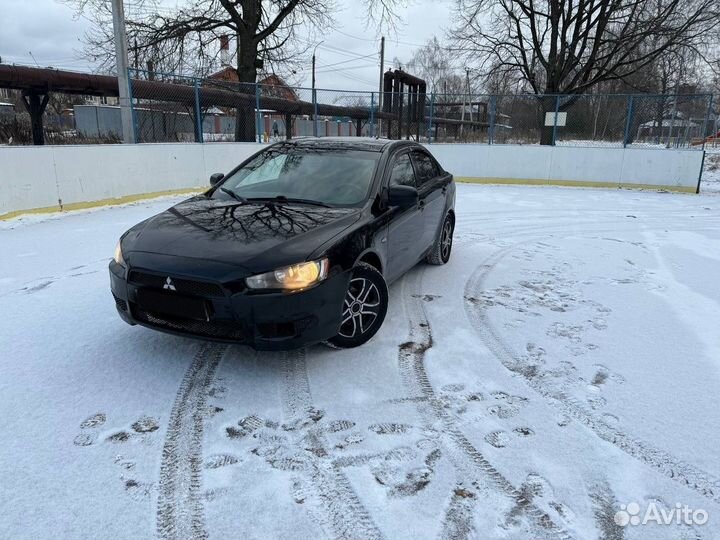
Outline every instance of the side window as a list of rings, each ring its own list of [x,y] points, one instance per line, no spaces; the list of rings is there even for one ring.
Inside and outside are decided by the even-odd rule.
[[[411,154],[417,173],[419,187],[436,179],[441,173],[440,169],[430,157],[423,152],[413,151]]]
[[[408,154],[404,154],[398,158],[393,166],[390,177],[389,185],[403,185],[412,187],[416,187],[415,174]]]

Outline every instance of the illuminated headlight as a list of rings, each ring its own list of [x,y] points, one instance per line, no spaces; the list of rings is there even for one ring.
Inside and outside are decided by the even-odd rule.
[[[328,272],[328,259],[321,259],[323,260],[302,263],[246,278],[247,286],[252,289],[272,289],[295,290],[307,288],[326,279]]]
[[[115,248],[114,257],[113,257],[115,262],[121,266],[125,266],[125,262],[123,258],[120,241],[118,241],[116,246]]]

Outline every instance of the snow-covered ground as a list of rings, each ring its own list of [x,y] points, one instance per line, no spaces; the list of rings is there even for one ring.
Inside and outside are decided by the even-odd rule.
[[[7,221],[0,230],[0,455],[0,538],[208,538],[395,539],[453,538],[706,539],[720,538],[720,415],[717,404],[720,375],[720,295],[717,276],[720,260],[720,200],[715,196],[575,189],[458,185],[456,244],[450,263],[443,267],[420,265],[391,287],[391,305],[383,328],[367,346],[345,352],[319,346],[292,353],[257,353],[245,347],[202,343],[125,325],[115,313],[106,268],[117,237],[132,224],[167,207],[174,199],[41,219]],[[708,511],[706,525],[616,525],[613,515],[629,503],[671,511],[679,504]]]
[[[707,147],[704,162],[701,185],[701,192],[720,192],[720,147]]]

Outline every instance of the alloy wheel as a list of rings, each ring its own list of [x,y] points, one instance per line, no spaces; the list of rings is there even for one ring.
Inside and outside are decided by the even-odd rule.
[[[365,333],[372,327],[380,312],[380,293],[376,285],[368,279],[361,277],[351,279],[344,301],[342,319],[339,335],[346,338],[355,338]]]
[[[443,228],[441,239],[441,254],[443,261],[447,261],[449,257],[452,246],[452,223],[450,219],[446,219]]]

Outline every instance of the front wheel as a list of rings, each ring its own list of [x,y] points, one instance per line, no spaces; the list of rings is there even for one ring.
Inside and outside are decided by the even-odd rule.
[[[342,306],[342,319],[338,334],[329,340],[330,344],[342,348],[349,348],[356,347],[365,343],[372,338],[381,326],[386,315],[388,302],[388,292],[386,283],[381,273],[371,265],[364,263],[359,263],[353,270]]]
[[[450,213],[445,218],[440,233],[435,242],[431,251],[428,255],[426,259],[428,263],[436,265],[442,265],[448,262],[451,253],[452,247],[454,227],[454,222]]]

